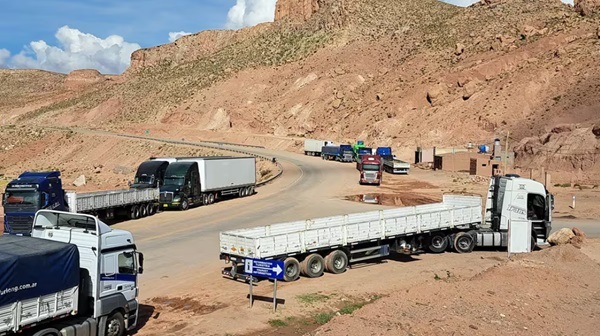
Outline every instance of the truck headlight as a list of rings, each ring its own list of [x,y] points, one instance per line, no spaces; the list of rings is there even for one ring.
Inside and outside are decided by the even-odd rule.
[[[173,199],[174,202],[179,202],[181,200],[181,196],[175,196]]]

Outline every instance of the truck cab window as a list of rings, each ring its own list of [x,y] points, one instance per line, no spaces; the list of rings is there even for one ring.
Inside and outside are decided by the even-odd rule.
[[[528,220],[546,220],[545,215],[546,211],[545,206],[545,200],[543,196],[536,194],[528,194],[527,205],[527,214]]]
[[[123,252],[118,255],[118,272],[121,274],[136,274],[135,262],[134,253],[132,252]]]

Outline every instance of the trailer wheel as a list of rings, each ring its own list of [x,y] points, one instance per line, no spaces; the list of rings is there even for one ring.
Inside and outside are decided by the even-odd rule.
[[[438,233],[434,233],[429,237],[428,244],[428,249],[433,253],[440,253],[444,252],[447,248],[449,243],[448,239],[444,234]]]
[[[104,335],[109,336],[123,336],[125,333],[125,327],[123,314],[117,311],[112,314],[106,318],[105,323],[100,323],[102,328],[104,328]]]
[[[284,281],[289,282],[290,282],[294,281],[298,279],[300,275],[300,264],[296,258],[291,257],[284,259]]]
[[[130,219],[138,219],[139,217],[139,207],[136,205],[132,205],[130,209],[129,216]]]
[[[208,197],[208,204],[213,204],[215,201],[215,195],[214,193],[210,193],[207,197]]]
[[[255,191],[255,187],[253,186],[251,186],[250,189],[250,194],[248,195],[253,195]]]
[[[459,253],[469,253],[473,251],[476,242],[472,235],[470,235],[464,232],[460,232],[455,236],[454,241],[454,249]]]
[[[325,258],[325,267],[327,271],[334,274],[338,274],[343,273],[346,269],[348,265],[348,256],[341,250],[335,250],[328,254]]]
[[[149,203],[146,205],[148,216],[151,216],[155,214],[155,211],[156,209],[154,205],[155,204]]]
[[[52,328],[46,328],[35,333],[33,336],[60,336],[61,334],[58,329]]]
[[[325,263],[323,258],[320,254],[313,253],[304,259],[301,264],[302,274],[310,278],[314,278],[318,277],[322,275],[325,269]]]
[[[140,217],[144,217],[148,216],[147,208],[146,204],[141,204],[139,205],[140,211]]]

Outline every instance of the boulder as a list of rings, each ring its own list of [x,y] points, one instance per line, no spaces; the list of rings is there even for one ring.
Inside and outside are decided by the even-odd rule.
[[[573,232],[575,236],[579,237],[586,238],[586,235],[583,230],[580,229],[576,227],[572,229]]]
[[[564,228],[560,230],[552,233],[548,238],[548,242],[552,245],[562,245],[569,244],[571,240],[575,235],[571,229],[567,228]]]
[[[600,137],[600,125],[595,125],[594,127],[593,125],[592,132],[596,137]]]
[[[86,184],[86,177],[83,175],[81,175],[73,181],[73,185],[77,187],[78,187],[82,186]]]
[[[466,83],[463,88],[463,98],[464,100],[468,100],[477,90],[477,83],[474,81],[469,81],[471,82]]]
[[[455,55],[459,56],[460,55],[464,52],[465,48],[465,45],[461,43],[457,43],[455,47],[455,52],[454,50]]]
[[[426,97],[428,102],[433,106],[439,106],[441,103],[441,98],[443,94],[443,90],[442,90],[441,86],[437,86],[428,90]]]

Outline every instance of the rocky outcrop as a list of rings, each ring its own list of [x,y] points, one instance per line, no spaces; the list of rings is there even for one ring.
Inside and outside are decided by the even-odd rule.
[[[575,11],[582,15],[586,16],[590,15],[594,13],[599,13],[600,11],[600,0],[575,0],[574,3],[574,7]]]
[[[69,73],[64,83],[65,88],[69,90],[80,90],[92,85],[103,82],[106,78],[98,71],[94,69],[84,69],[80,70],[76,70]]]
[[[275,21],[288,20],[294,22],[300,22],[300,23],[308,21],[319,9],[322,4],[323,6],[324,0],[278,0],[276,5],[275,14]]]

